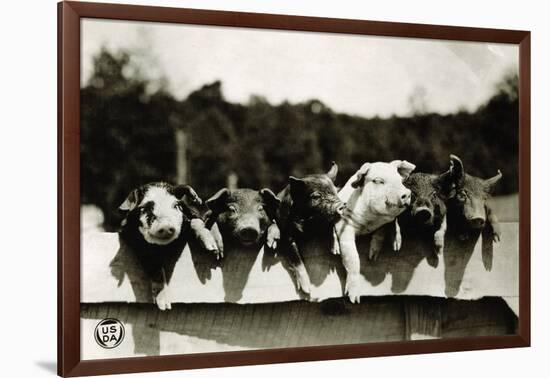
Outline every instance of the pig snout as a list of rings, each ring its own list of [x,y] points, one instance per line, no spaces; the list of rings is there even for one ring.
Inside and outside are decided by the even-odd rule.
[[[411,190],[404,188],[405,189],[401,191],[399,195],[399,200],[398,202],[400,207],[404,207],[410,205],[411,199]]]
[[[161,224],[153,230],[152,230],[151,234],[155,237],[161,239],[169,239],[173,237],[176,231],[175,227],[169,224]]]
[[[486,219],[485,214],[485,209],[484,202],[473,199],[468,203],[465,204],[464,209],[464,215],[466,220],[470,226],[474,229],[480,229],[484,227]]]
[[[344,203],[339,203],[336,208],[336,212],[339,216],[343,215],[344,212],[346,208],[346,204]]]
[[[332,222],[336,222],[341,219],[342,215],[343,215],[347,205],[339,200],[337,200],[330,205],[330,207],[326,208],[324,211],[326,214],[321,213],[320,216]]]
[[[476,216],[468,219],[468,221],[472,227],[476,229],[480,229],[484,227],[485,223],[485,218],[480,216]]]
[[[420,207],[413,211],[413,216],[419,221],[423,223],[429,223],[432,218],[433,215],[430,209],[426,207]]]
[[[241,240],[245,242],[252,242],[256,241],[259,235],[259,231],[254,228],[250,227],[247,227],[243,228],[238,231],[238,235]]]
[[[260,224],[259,219],[252,217],[247,217],[240,221],[237,225],[236,234],[240,241],[244,244],[251,244],[257,242],[260,235]]]

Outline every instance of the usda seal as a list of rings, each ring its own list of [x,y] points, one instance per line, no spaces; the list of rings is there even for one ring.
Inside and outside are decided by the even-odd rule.
[[[98,344],[102,347],[108,349],[112,349],[116,347],[121,344],[124,338],[125,334],[125,330],[123,324],[119,321],[117,319],[107,318],[98,323],[95,329],[94,334],[95,339]]]

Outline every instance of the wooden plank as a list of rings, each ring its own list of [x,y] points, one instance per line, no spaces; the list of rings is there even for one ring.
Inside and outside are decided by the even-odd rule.
[[[368,261],[365,253],[368,249],[369,237],[362,238],[357,242],[361,252],[362,293],[366,296],[405,295],[423,295],[446,298],[475,299],[487,296],[506,298],[510,304],[518,299],[518,223],[502,223],[502,241],[494,246],[494,251],[482,251],[480,241],[469,246],[456,240],[448,240],[442,256],[435,256],[430,249],[409,239],[404,239],[403,248],[398,254],[385,249],[376,262]],[[176,267],[170,284],[172,303],[255,303],[282,302],[306,299],[297,289],[284,259],[267,253],[262,249],[258,251],[229,250],[221,264],[207,253],[186,247]],[[119,243],[118,235],[113,233],[92,233],[83,235],[81,302],[86,303],[111,302],[129,302],[152,303],[150,284],[130,250]],[[309,244],[303,248],[304,259],[313,284],[311,302],[342,296],[345,276],[339,256],[334,256],[325,248],[315,244]]]
[[[414,328],[421,334],[433,337],[459,337],[467,335],[501,335],[513,333],[516,318],[501,299],[489,298],[478,300],[451,300],[438,298],[387,296],[368,298],[360,304],[353,305],[343,300],[330,300],[326,303],[314,303],[302,301],[241,305],[228,303],[210,304],[200,303],[175,305],[171,312],[160,312],[154,305],[134,304],[90,304],[82,308],[82,355],[83,359],[131,357],[136,355],[149,355],[214,352],[232,350],[258,349],[396,341],[410,339],[408,331],[413,328],[413,316],[403,316],[403,308],[417,309],[416,325],[427,324],[421,317],[437,319],[440,330],[434,333],[434,328]],[[94,326],[114,309],[118,307],[119,319],[126,327],[126,336],[121,345],[114,349],[107,350],[98,346],[93,339]],[[170,321],[175,313],[178,321]],[[156,323],[148,321],[157,318]],[[205,314],[211,314],[207,320]],[[279,320],[273,321],[275,315]]]
[[[441,319],[441,337],[462,337],[489,336],[516,333],[517,320],[517,316],[507,316],[506,313],[513,314],[510,309],[502,306],[502,299],[498,298],[484,298],[483,300],[477,301],[474,308],[464,304],[462,301],[452,300],[447,300],[442,310]]]
[[[405,316],[405,336],[407,340],[417,340],[439,338],[441,337],[441,301],[437,299],[431,298],[424,301],[412,300],[405,300],[404,306]]]

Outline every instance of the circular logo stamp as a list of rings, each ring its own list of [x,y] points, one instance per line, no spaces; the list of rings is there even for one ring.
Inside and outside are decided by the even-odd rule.
[[[116,319],[111,318],[107,318],[99,322],[95,329],[94,334],[95,339],[98,344],[102,347],[108,349],[112,349],[116,347],[121,344],[123,340],[125,335],[125,331],[124,327],[122,323]]]

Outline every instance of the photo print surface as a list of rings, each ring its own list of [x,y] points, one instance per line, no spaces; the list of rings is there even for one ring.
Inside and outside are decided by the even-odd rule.
[[[81,355],[82,359],[114,358],[512,334],[517,332],[519,306],[518,45],[159,23],[85,19],[81,23]]]

